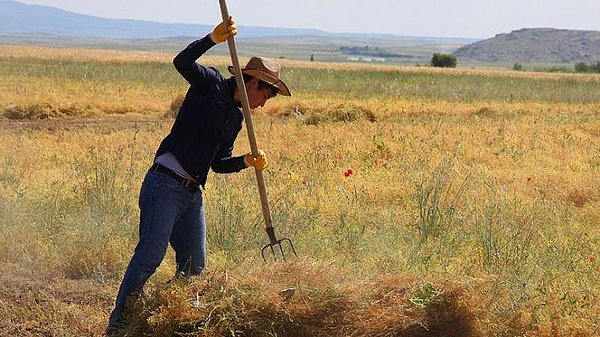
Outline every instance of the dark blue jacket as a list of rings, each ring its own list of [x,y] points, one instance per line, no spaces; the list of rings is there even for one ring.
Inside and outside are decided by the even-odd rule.
[[[243,156],[232,157],[234,141],[242,127],[243,115],[233,98],[236,86],[235,78],[224,79],[217,69],[210,67],[205,67],[195,62],[202,54],[215,45],[208,34],[205,38],[193,42],[175,57],[173,63],[180,74],[189,82],[190,86],[171,130],[157,150],[156,157],[167,152],[173,153],[184,169],[199,183],[204,187],[210,167],[214,172],[221,173],[237,172],[247,167],[243,161]]]

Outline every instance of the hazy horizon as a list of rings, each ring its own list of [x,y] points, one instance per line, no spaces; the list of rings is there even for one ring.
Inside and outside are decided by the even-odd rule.
[[[235,17],[238,25],[287,28],[312,28],[334,33],[392,34],[406,36],[472,38],[483,39],[522,28],[548,28],[590,30],[600,30],[600,0],[524,0],[520,1],[512,0],[488,3],[470,0],[410,2],[403,0],[383,0],[369,3],[370,6],[364,6],[365,1],[351,0],[305,0],[300,2],[287,0],[263,0],[259,5],[243,0],[228,0],[229,12]],[[215,24],[220,21],[219,2],[215,0],[196,2],[185,0],[172,0],[167,7],[162,1],[150,0],[131,0],[126,2],[111,0],[90,3],[77,0],[18,0],[22,3],[43,5],[83,14],[119,19],[131,19],[170,23]]]

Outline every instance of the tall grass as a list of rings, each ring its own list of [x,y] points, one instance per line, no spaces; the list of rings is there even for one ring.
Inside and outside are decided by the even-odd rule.
[[[467,74],[447,72],[437,73],[414,72],[408,71],[357,70],[329,69],[324,71],[320,69],[292,69],[284,70],[285,78],[290,78],[290,82],[293,83],[292,90],[302,93],[332,93],[365,98],[375,96],[389,96],[405,98],[419,98],[432,101],[467,102],[483,101],[514,102],[599,103],[600,97],[597,93],[600,86],[600,80],[583,81],[576,79],[550,79],[530,77],[489,76],[485,74]]]
[[[599,104],[600,79],[592,76],[588,78],[568,77],[547,78],[532,76],[511,76],[464,72],[431,72],[368,68],[349,69],[337,68],[312,68],[288,66],[284,70],[283,76],[290,84],[292,91],[301,98],[344,95],[362,99],[386,97],[423,100],[433,102],[502,102],[506,103],[525,102],[544,102],[578,104]],[[166,102],[185,89],[186,83],[177,73],[171,64],[153,61],[137,62],[103,62],[92,60],[79,61],[71,59],[57,60],[47,60],[31,58],[3,58],[0,74],[4,79],[2,86],[5,97],[0,103],[5,109],[13,103],[25,103],[24,97],[39,99],[40,88],[33,83],[43,83],[45,99],[57,104],[53,98],[60,94],[50,87],[62,88],[62,100],[95,106],[102,111],[111,112],[124,111],[155,114],[160,110],[167,111]],[[118,110],[96,100],[96,96],[113,97],[113,104],[121,102]],[[221,65],[222,74],[229,74]],[[78,95],[69,95],[74,89]],[[32,103],[48,103],[43,100]],[[165,108],[158,108],[161,103]],[[126,105],[132,106],[128,111]]]

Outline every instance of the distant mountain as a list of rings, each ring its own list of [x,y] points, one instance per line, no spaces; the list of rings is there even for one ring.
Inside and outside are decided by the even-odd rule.
[[[186,36],[198,36],[212,30],[213,25],[187,24],[171,24],[137,20],[110,19],[74,13],[59,9],[45,6],[24,4],[13,0],[0,0],[0,35],[21,36],[45,34],[49,36],[59,35],[65,37],[95,39],[155,39]],[[475,39],[423,37],[405,37],[389,34],[331,33],[315,29],[299,29],[264,27],[239,26],[239,38],[253,38],[283,36],[320,36],[349,37],[367,39],[398,39],[423,41],[427,44],[444,43],[455,43],[459,44],[472,43]]]
[[[66,36],[80,38],[125,39],[149,39],[179,36],[197,36],[212,30],[213,25],[179,24],[171,24],[137,20],[109,19],[74,13],[59,9],[45,6],[23,4],[19,2],[10,0],[0,0],[0,34],[45,34]],[[243,27],[240,31],[240,37],[257,37],[287,35],[315,35],[326,34],[326,32],[312,29],[291,29],[260,27]]]
[[[25,4],[11,0],[0,0],[0,44],[37,45],[60,47],[93,48],[125,50],[157,50],[175,52],[197,37],[204,35],[213,29],[213,25],[179,24],[171,24],[137,20],[110,19],[74,13],[51,7]],[[324,61],[335,61],[381,62],[402,64],[429,63],[432,54],[438,52],[449,53],[466,44],[477,41],[476,39],[460,38],[403,36],[388,34],[342,33],[331,33],[315,29],[295,29],[264,27],[240,26],[237,38],[244,41],[238,45],[238,52],[245,57],[259,55],[270,57]],[[211,49],[211,53],[219,55],[229,55],[226,44]]]
[[[586,31],[545,28],[520,29],[507,34],[498,34],[493,38],[477,42],[461,47],[454,52],[460,63],[500,63],[504,64],[521,63],[528,64],[555,63],[596,62],[600,61],[600,31]]]

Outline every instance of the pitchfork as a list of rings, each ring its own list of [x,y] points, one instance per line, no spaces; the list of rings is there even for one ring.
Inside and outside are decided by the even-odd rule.
[[[264,178],[261,171],[255,170],[261,202],[263,216],[265,221],[266,229],[270,242],[261,249],[261,255],[266,263],[265,251],[270,249],[274,260],[278,260],[275,247],[278,246],[283,259],[286,260],[286,258],[282,244],[286,242],[288,243],[294,255],[297,255],[291,240],[286,237],[277,239],[272,222]],[[233,35],[228,40],[228,44],[231,57],[238,90],[239,90],[242,103],[242,109],[248,133],[252,154],[256,157],[259,152],[251,116],[249,102],[240,66],[235,43]],[[225,0],[219,0],[220,4],[222,17],[224,22],[229,26],[229,15]]]

